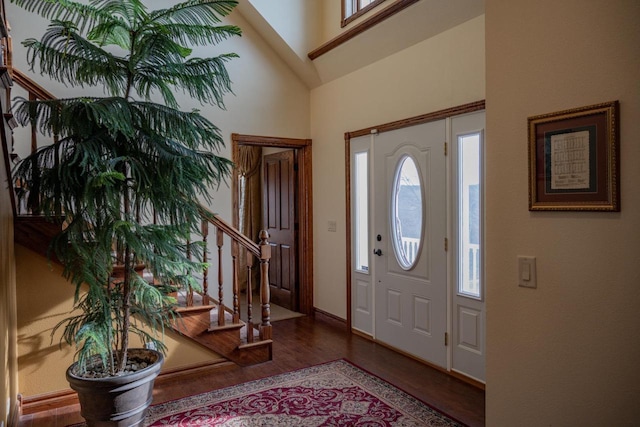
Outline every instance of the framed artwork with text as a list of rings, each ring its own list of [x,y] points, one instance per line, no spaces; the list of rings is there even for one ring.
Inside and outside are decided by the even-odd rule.
[[[604,103],[536,116],[528,117],[529,145],[529,211],[620,211],[619,178],[619,136],[618,101]]]

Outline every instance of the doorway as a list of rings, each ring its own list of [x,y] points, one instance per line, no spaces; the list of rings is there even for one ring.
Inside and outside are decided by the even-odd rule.
[[[352,326],[373,335],[377,340],[440,367],[446,367],[447,353],[444,343],[447,326],[447,260],[444,243],[446,234],[446,171],[442,144],[446,135],[446,123],[444,119],[351,140],[351,148],[353,157],[369,152],[368,166],[369,184],[366,190],[369,200],[362,200],[363,190],[359,182],[353,182],[352,189],[360,202],[356,211],[367,211],[370,222],[367,233],[372,237],[372,250],[367,250],[369,263],[354,267],[352,293],[353,310],[361,315]],[[369,307],[368,316],[362,316],[363,307]],[[356,246],[360,246],[359,237],[355,237]]]
[[[271,167],[265,168],[265,174],[270,173],[272,178],[277,177],[277,181],[272,180],[275,185],[271,187],[271,202],[267,192],[264,196],[263,208],[273,202],[279,201],[280,191],[279,187],[284,179],[289,187],[294,187],[298,196],[293,204],[289,204],[293,210],[289,214],[295,225],[284,227],[292,232],[284,238],[295,241],[292,249],[290,243],[285,243],[285,247],[272,245],[272,261],[275,265],[270,265],[270,288],[275,304],[289,305],[295,310],[304,314],[313,314],[313,252],[312,219],[311,140],[236,134],[232,134],[232,161],[237,165],[241,156],[241,147],[260,147],[269,152],[290,152],[296,161],[285,168],[289,171],[280,173],[282,162],[274,160],[284,155],[271,154]],[[240,230],[240,204],[239,191],[241,183],[238,168],[234,168],[232,180],[233,226]],[[281,223],[277,222],[273,228],[268,225],[280,214],[274,216],[276,207],[281,203],[272,204],[274,211],[263,216],[263,220],[260,229],[270,229],[270,234],[274,234],[274,245],[282,241],[283,236]],[[295,277],[297,283],[291,284],[291,277]],[[286,292],[292,287],[296,292]],[[295,173],[291,174],[293,168]]]
[[[471,382],[484,382],[485,324],[482,242],[483,195],[482,158],[484,135],[484,101],[462,106],[346,134],[348,244],[347,249],[347,321],[352,331],[370,338],[453,374],[460,374]]]
[[[263,151],[262,160],[263,177],[262,182],[262,228],[268,232],[271,249],[271,256],[269,282],[272,303],[293,311],[297,311],[299,286],[298,272],[299,268],[297,248],[298,242],[297,230],[299,230],[297,202],[299,197],[297,185],[297,152],[293,149],[272,149],[277,151],[268,154]]]

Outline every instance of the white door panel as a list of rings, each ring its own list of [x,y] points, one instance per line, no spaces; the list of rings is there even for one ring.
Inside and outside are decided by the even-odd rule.
[[[374,257],[375,279],[374,294],[375,304],[375,335],[376,339],[438,366],[447,367],[447,353],[444,340],[447,324],[447,284],[446,280],[447,264],[444,242],[446,231],[446,167],[443,147],[446,136],[446,124],[443,120],[378,134],[374,140],[373,167],[375,198],[373,226],[374,238],[373,244],[376,251],[382,251]]]

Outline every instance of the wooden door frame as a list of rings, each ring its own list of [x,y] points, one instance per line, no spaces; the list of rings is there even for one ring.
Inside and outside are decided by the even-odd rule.
[[[297,205],[299,222],[298,243],[299,287],[298,294],[299,312],[309,315],[313,313],[314,308],[313,269],[312,186],[312,141],[308,139],[282,138],[277,137],[246,135],[233,133],[231,137],[232,141],[232,160],[235,164],[239,158],[239,146],[244,145],[265,147],[286,148],[296,149],[298,153],[298,171],[297,175],[298,193],[298,201]],[[233,223],[234,227],[239,228],[238,172],[237,168],[233,168],[232,177],[232,197]]]
[[[352,138],[368,135],[372,133],[380,133],[448,118],[485,109],[485,100],[474,102],[405,119],[366,128],[344,134],[345,142],[345,177],[346,199],[346,281],[347,318],[346,323],[349,331],[363,335],[362,333],[353,329],[352,324],[352,297],[351,293],[352,269],[352,230],[351,223],[352,219],[351,206],[351,158],[350,147]]]

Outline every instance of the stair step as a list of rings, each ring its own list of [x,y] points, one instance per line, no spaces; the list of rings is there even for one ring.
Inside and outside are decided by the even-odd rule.
[[[231,323],[228,323],[223,326],[218,326],[217,322],[214,324],[212,323],[208,330],[208,332],[213,332],[226,330],[239,329],[243,328],[246,326],[243,322],[235,324]]]
[[[271,360],[272,356],[272,340],[260,340],[259,323],[255,324],[250,329],[248,324],[242,320],[238,323],[233,323],[233,314],[225,310],[224,313],[225,323],[222,327],[218,325],[218,311],[221,307],[211,304],[202,306],[203,296],[194,292],[193,297],[194,306],[186,307],[186,291],[178,291],[175,296],[180,306],[176,311],[181,313],[183,320],[177,322],[174,326],[178,331],[190,337],[201,344],[215,351],[242,366],[246,366]],[[246,335],[249,329],[253,335],[253,342],[249,342]]]
[[[264,340],[260,341],[256,341],[252,343],[242,344],[238,347],[238,349],[243,350],[250,349],[263,346],[266,346],[273,343],[273,340]]]
[[[237,348],[229,357],[236,363],[241,366],[248,366],[257,364],[272,360],[272,340],[266,340],[247,344],[240,344]]]
[[[210,311],[215,309],[218,307],[214,304],[209,304],[211,305],[205,305],[183,306],[179,306],[173,310],[176,312],[179,313],[195,312],[199,312]]]
[[[205,299],[202,294],[195,291],[193,293],[193,305],[196,306],[211,305],[212,298],[208,297],[206,303],[205,305]],[[187,306],[187,290],[179,290],[175,293],[175,297],[179,306]]]

